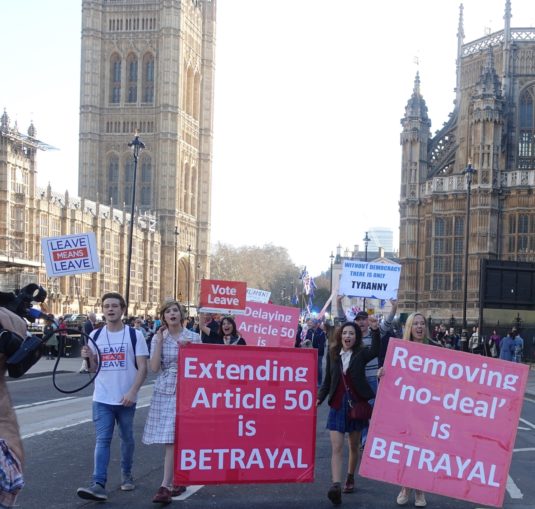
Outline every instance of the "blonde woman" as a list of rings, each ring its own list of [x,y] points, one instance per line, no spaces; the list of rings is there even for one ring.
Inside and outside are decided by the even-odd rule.
[[[421,313],[414,312],[407,318],[403,335],[403,340],[413,341],[418,343],[438,345],[430,340],[425,318]],[[407,487],[402,487],[400,492],[397,497],[396,501],[398,505],[406,505],[409,501],[411,495],[412,489]],[[424,492],[420,490],[415,490],[415,501],[414,505],[417,507],[425,507],[427,503]],[[381,367],[378,371],[378,378],[381,378],[384,374],[384,367]]]
[[[162,325],[152,339],[151,352],[149,364],[152,371],[159,374],[156,380],[150,407],[142,439],[143,444],[161,443],[165,447],[163,479],[161,485],[153,499],[154,503],[168,504],[172,501],[172,497],[180,495],[186,487],[173,487],[173,470],[174,462],[173,454],[175,435],[176,392],[177,374],[177,364],[180,346],[189,343],[202,343],[199,334],[183,327],[183,320],[186,316],[185,309],[179,302],[172,300],[164,303],[160,311],[160,318]]]

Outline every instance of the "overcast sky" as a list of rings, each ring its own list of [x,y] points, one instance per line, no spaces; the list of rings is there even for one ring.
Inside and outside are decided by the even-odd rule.
[[[212,240],[238,245],[261,245],[269,243],[286,247],[296,265],[306,265],[314,276],[329,267],[331,251],[360,244],[367,228],[378,226],[393,228],[397,242],[399,218],[398,208],[401,152],[399,147],[400,123],[418,68],[421,78],[421,89],[428,106],[433,132],[442,126],[453,108],[459,2],[455,0],[389,0],[366,2],[359,0],[218,0],[212,219]],[[2,5],[3,75],[0,84],[0,104],[24,132],[33,118],[39,138],[61,150],[38,154],[39,185],[51,183],[54,190],[77,194],[81,2],[77,0],[5,0]],[[464,0],[465,43],[483,36],[486,29],[502,30],[505,0]],[[534,0],[512,0],[513,28],[535,25]]]

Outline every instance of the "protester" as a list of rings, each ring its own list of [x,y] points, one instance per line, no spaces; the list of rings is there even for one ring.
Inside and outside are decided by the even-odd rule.
[[[106,323],[103,328],[94,330],[91,335],[102,355],[102,362],[99,373],[95,380],[95,386],[93,396],[93,421],[95,425],[96,437],[92,483],[86,488],[78,488],[77,495],[84,499],[99,501],[107,500],[106,484],[107,480],[107,470],[110,458],[110,447],[116,421],[120,427],[121,449],[121,471],[122,475],[121,490],[128,491],[135,489],[132,473],[133,458],[135,445],[133,431],[133,423],[138,392],[146,378],[148,352],[146,343],[140,332],[134,330],[123,324],[122,317],[126,310],[126,302],[119,293],[105,293],[101,299],[104,316]],[[82,357],[88,358],[90,372],[96,371],[98,359],[94,343],[82,347]]]
[[[219,321],[215,319],[214,315],[210,313],[200,313],[199,316],[199,332],[201,335],[201,339],[203,343],[210,343],[217,336],[211,335],[212,333],[217,334],[219,330],[220,326]],[[211,341],[210,336],[212,339]]]
[[[8,390],[5,378],[7,369],[6,364],[7,356],[4,347],[8,340],[7,336],[11,331],[21,338],[26,337],[26,324],[23,319],[5,308],[0,307],[0,327],[5,330],[0,336],[0,507],[5,508],[15,507],[17,497],[24,484],[22,467],[24,458],[22,442],[16,416]]]
[[[142,439],[143,444],[165,444],[163,480],[153,499],[154,503],[169,504],[174,496],[178,496],[186,490],[184,486],[174,487],[173,482],[176,400],[177,369],[180,346],[186,343],[200,343],[201,339],[199,335],[183,326],[183,319],[186,315],[185,308],[177,301],[173,300],[163,303],[160,312],[161,326],[152,339],[151,357],[149,363],[152,371],[159,374],[155,383],[149,411]]]
[[[389,337],[396,335],[393,327],[393,323],[397,309],[397,299],[390,299],[391,308],[389,314],[380,321],[379,325],[381,337],[385,339],[382,344],[382,348],[386,354]],[[367,347],[371,347],[372,338],[369,325],[369,317],[367,311],[358,311],[354,319],[361,330],[363,343]],[[368,381],[375,394],[377,391],[377,371],[379,367],[379,358],[381,355],[381,347],[379,354],[371,359],[369,363],[366,367],[366,376]],[[343,309],[342,302],[343,296],[339,296],[337,302],[338,314],[340,319],[346,315]],[[368,429],[366,425],[361,434],[361,446],[364,447],[366,442]],[[374,404],[374,399],[369,403]]]
[[[95,328],[97,319],[95,313],[91,312],[87,315],[87,320],[83,324],[83,331],[88,337]],[[82,357],[82,363],[80,368],[79,373],[89,373],[89,367],[87,363],[87,359]]]
[[[515,342],[512,331],[507,333],[507,334],[501,341],[499,347],[500,351],[499,358],[503,360],[514,361],[515,347]]]
[[[518,363],[522,362],[522,358],[524,345],[524,339],[521,337],[516,328],[512,328],[512,335],[514,342],[514,346],[513,361]]]
[[[204,328],[210,331],[207,338],[206,343],[233,345],[246,345],[246,341],[239,333],[234,319],[230,316],[224,316],[219,324],[219,329],[215,332],[207,326]],[[203,315],[200,314],[201,321],[203,321]]]
[[[138,317],[139,318],[135,318],[134,323],[134,328],[141,333],[143,337],[145,340],[146,342],[147,334],[148,334],[147,330],[143,327],[143,323],[142,319]]]
[[[325,333],[321,327],[318,319],[312,319],[311,322],[311,327],[307,331],[305,340],[310,341],[312,348],[317,349],[318,357],[318,387],[320,386],[323,378],[323,374],[322,369],[324,353],[325,351],[326,337]]]
[[[492,357],[496,358],[497,357],[499,356],[499,347],[501,339],[501,337],[497,332],[495,328],[489,338],[489,344]]]
[[[477,354],[481,353],[480,343],[479,332],[479,328],[474,326],[472,335],[470,337],[468,344],[468,348],[471,353]]]
[[[327,495],[334,505],[340,505],[342,498],[342,493],[352,493],[355,488],[354,476],[359,456],[361,430],[366,426],[368,421],[364,420],[349,420],[349,392],[362,398],[369,400],[375,397],[375,393],[368,382],[365,374],[366,364],[378,354],[380,346],[380,335],[378,323],[375,318],[369,317],[372,340],[371,348],[364,346],[360,327],[354,322],[346,322],[336,331],[334,344],[330,348],[327,356],[325,378],[318,394],[317,405],[321,404],[327,396],[330,409],[327,424],[330,434],[332,452],[331,459],[332,485]],[[349,450],[348,471],[343,490],[341,485],[342,479],[342,464],[344,437],[345,433],[349,434]]]
[[[58,355],[58,340],[57,335],[53,332],[57,330],[57,326],[53,320],[53,316],[50,316],[51,319],[45,321],[45,325],[43,331],[44,336],[49,338],[48,339],[45,346],[46,350],[46,359],[51,360],[53,359],[55,355]]]
[[[408,316],[403,336],[403,340],[413,341],[419,343],[434,345],[438,345],[438,342],[432,340],[429,336],[425,318],[421,313],[415,312]],[[396,501],[398,505],[406,505],[409,501],[412,489],[407,487],[402,487],[400,492],[397,497]],[[417,507],[425,507],[427,504],[424,491],[419,490],[415,490],[415,501],[414,505]],[[377,376],[380,378],[385,375],[385,368],[381,367],[378,371]]]

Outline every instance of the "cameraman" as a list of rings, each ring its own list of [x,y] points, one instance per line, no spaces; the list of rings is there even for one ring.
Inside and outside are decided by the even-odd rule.
[[[16,417],[6,385],[5,376],[7,370],[6,363],[7,358],[2,347],[2,340],[7,341],[4,336],[9,333],[4,331],[0,339],[0,508],[9,508],[15,506],[18,493],[22,488],[24,484],[22,472],[23,448]],[[1,328],[16,334],[22,338],[26,338],[26,324],[24,320],[7,309],[0,307],[0,324]]]

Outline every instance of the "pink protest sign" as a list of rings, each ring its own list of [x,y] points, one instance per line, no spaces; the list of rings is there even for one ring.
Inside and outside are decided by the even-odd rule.
[[[189,344],[181,347],[178,370],[177,411],[175,443],[175,464],[174,485],[209,484],[313,482],[315,446],[317,357],[314,349],[292,349],[249,346],[245,347],[201,344]]]
[[[502,506],[529,367],[521,364],[391,338],[384,365],[385,373],[380,382],[369,434],[359,473],[363,476],[486,505],[498,507]]]
[[[267,303],[247,302],[245,309],[245,313],[236,317],[236,324],[239,332],[246,340],[248,345],[265,346],[294,347],[300,311],[298,308],[279,306]]]

